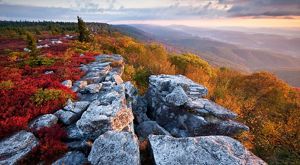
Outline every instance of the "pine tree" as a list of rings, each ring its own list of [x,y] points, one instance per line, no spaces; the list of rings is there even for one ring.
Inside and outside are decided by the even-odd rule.
[[[78,23],[79,39],[80,42],[89,42],[91,40],[90,35],[90,33],[84,21],[78,16],[77,15]]]
[[[37,43],[35,38],[32,33],[28,32],[26,33],[27,41],[27,48],[30,49],[30,55],[34,58],[36,58],[38,54]]]

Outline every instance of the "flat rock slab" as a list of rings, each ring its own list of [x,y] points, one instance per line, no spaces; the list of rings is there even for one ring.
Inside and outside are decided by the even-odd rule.
[[[117,165],[139,165],[140,163],[140,157],[138,141],[137,137],[133,134],[128,132],[121,132],[109,131],[104,134],[100,136],[95,140],[90,153],[88,157],[88,159],[92,165],[100,165],[104,164]]]
[[[9,164],[7,165],[17,164],[20,160],[24,159],[27,154],[34,148],[38,145],[38,141],[36,137],[30,132],[22,131],[19,132],[7,138],[1,140],[0,143],[0,164]]]
[[[183,138],[175,138],[170,136],[158,135],[150,135],[149,138],[151,148],[153,153],[154,161],[156,165],[167,165],[174,164],[172,165],[190,164],[194,165],[198,164],[213,165],[219,164],[220,165],[254,165],[265,165],[266,163],[262,160],[254,155],[244,147],[241,143],[234,139],[226,136],[206,136]]]

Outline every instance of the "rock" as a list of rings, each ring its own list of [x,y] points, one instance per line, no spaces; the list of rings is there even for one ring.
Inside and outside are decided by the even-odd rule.
[[[88,157],[88,159],[92,165],[108,164],[113,165],[139,165],[140,163],[140,157],[138,141],[137,137],[133,134],[126,132],[121,132],[109,131],[104,134],[98,137],[95,141],[93,145],[90,153]]]
[[[53,71],[45,71],[44,74],[48,75],[49,74],[53,74],[55,72]]]
[[[170,135],[171,137],[171,134],[163,128],[160,126],[154,121],[146,121],[138,125],[136,129],[136,132],[138,136],[139,137],[144,139],[149,137],[147,136],[153,134],[156,135]]]
[[[133,115],[131,110],[126,107],[125,102],[122,98],[115,98],[111,103],[110,105],[109,102],[105,102],[105,105],[101,104],[101,101],[95,100],[97,101],[92,102],[86,111],[82,114],[81,118],[77,121],[76,125],[85,135],[90,136],[91,139],[94,139],[104,132],[111,130],[121,131],[122,130],[130,124],[133,120]]]
[[[57,111],[54,114],[60,121],[66,125],[69,125],[77,121],[80,117],[80,115],[75,113],[71,111],[68,111],[61,109]]]
[[[61,84],[67,87],[67,88],[71,88],[72,86],[72,81],[70,80],[66,80],[61,83]]]
[[[71,125],[66,128],[67,138],[71,140],[81,140],[85,138],[85,137],[76,125],[77,124],[73,124]]]
[[[254,164],[259,165],[265,165],[266,163],[262,160],[254,155],[249,151],[239,142],[229,137],[223,136],[207,136],[184,138],[174,138],[169,136],[159,135],[150,135],[149,138],[150,144],[153,154],[155,164],[159,165],[178,164],[204,164],[213,165],[217,164],[244,165],[250,165]]]
[[[83,101],[73,102],[69,99],[67,102],[67,105],[63,108],[65,109],[58,110],[58,111],[54,113],[59,119],[60,121],[66,125],[69,125],[75,122],[80,118],[82,114],[87,108],[90,103],[91,102],[85,101]]]
[[[76,81],[74,84],[74,86],[78,87],[79,89],[83,89],[88,85],[87,81]]]
[[[73,102],[69,99],[66,106],[65,105],[64,110],[69,111],[71,111],[78,114],[81,114],[86,110],[90,103],[89,101],[81,101]]]
[[[201,85],[195,83],[191,80],[181,75],[158,75],[156,76],[150,76],[149,81],[150,82],[148,91],[146,95],[149,110],[146,111],[150,118],[155,121],[169,132],[176,137],[200,136],[209,135],[221,135],[232,136],[243,131],[248,130],[248,127],[240,123],[232,121],[232,119],[236,118],[236,114],[224,108],[209,100],[201,98],[207,94],[207,89]],[[136,113],[136,108],[132,108],[135,115]],[[139,119],[138,114],[135,118]]]
[[[86,164],[88,163],[87,159],[84,154],[78,151],[72,151],[67,153],[63,156],[63,157],[53,163],[52,165],[81,165]]]
[[[29,123],[29,128],[37,131],[38,130],[44,127],[50,127],[56,124],[57,124],[58,119],[55,115],[51,114],[47,114],[40,116],[36,118]]]
[[[138,123],[142,123],[142,122],[150,120],[148,116],[147,115],[147,100],[143,97],[138,96],[134,102],[132,102],[132,108],[134,116],[135,121]]]
[[[22,131],[19,132],[9,137],[5,138],[0,141],[0,164],[16,164],[21,160],[25,158],[28,153],[38,145],[38,141],[36,137],[30,132]]]
[[[178,87],[175,87],[171,93],[166,96],[166,102],[167,102],[172,105],[179,106],[180,106],[187,102],[188,101],[188,97],[185,92],[182,88],[181,86],[176,86]]]
[[[89,92],[87,93],[93,93],[91,94],[98,93],[99,92],[102,86],[102,84],[100,83],[96,84],[90,84],[86,86],[85,91]]]
[[[112,76],[114,81],[114,83],[115,81],[117,85],[124,83],[123,82],[122,78],[120,76],[116,74]]]

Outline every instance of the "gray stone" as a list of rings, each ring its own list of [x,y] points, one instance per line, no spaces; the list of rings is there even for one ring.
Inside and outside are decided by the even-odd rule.
[[[66,125],[69,125],[77,121],[80,117],[80,115],[71,111],[63,110],[61,109],[57,111],[54,114],[60,121]]]
[[[82,114],[81,118],[77,121],[76,125],[85,135],[90,136],[91,140],[97,137],[101,134],[107,131],[111,130],[115,130],[120,131],[122,130],[130,124],[133,120],[133,115],[131,110],[126,107],[124,99],[120,98],[114,98],[116,99],[111,102],[111,104],[107,104],[105,101],[105,105],[101,104],[101,101],[95,100],[97,101],[92,102],[86,111]]]
[[[180,164],[202,164],[213,165],[217,164],[224,165],[250,165],[254,164],[259,165],[265,165],[266,163],[262,160],[254,155],[249,151],[239,142],[229,137],[223,136],[207,136],[184,138],[174,138],[169,136],[159,135],[150,135],[149,138],[150,144],[153,154],[155,164],[159,165]]]
[[[220,106],[209,100],[201,98],[207,94],[207,89],[201,85],[195,83],[191,80],[181,75],[158,75],[156,76],[150,76],[149,81],[150,82],[148,91],[146,95],[149,110],[146,110],[148,116],[169,132],[176,137],[200,136],[207,135],[221,135],[232,136],[243,131],[248,130],[248,127],[240,123],[232,121],[237,115],[223,107]],[[138,121],[140,118],[135,108],[132,109]]]
[[[63,157],[54,162],[52,165],[81,165],[86,164],[88,163],[87,159],[84,154],[78,151],[72,151],[67,153],[63,156]]]
[[[85,136],[83,134],[76,125],[77,124],[73,124],[71,125],[66,128],[67,138],[71,140],[80,140],[85,138]]]
[[[102,84],[100,83],[96,84],[90,84],[86,86],[85,91],[89,92],[87,93],[93,93],[91,94],[95,93],[98,93],[100,90],[102,86]]]
[[[180,106],[187,102],[188,101],[188,97],[185,92],[182,88],[181,86],[176,86],[178,87],[175,87],[171,93],[166,96],[166,99],[167,103],[168,103],[175,106]]]
[[[6,164],[10,165],[17,164],[20,160],[24,159],[29,152],[38,145],[38,141],[36,137],[30,132],[22,131],[19,132],[9,137],[5,138],[0,141],[0,164]]]
[[[137,126],[136,131],[136,132],[138,136],[139,137],[144,139],[148,137],[148,135],[154,134],[155,135],[170,135],[171,137],[171,134],[163,128],[160,126],[154,121],[146,121],[142,123]]]
[[[61,84],[67,87],[67,88],[71,88],[72,86],[72,81],[70,80],[66,80],[61,83]]]
[[[44,74],[48,75],[49,74],[53,74],[55,72],[53,71],[45,71]]]
[[[135,135],[128,132],[121,132],[109,131],[104,134],[98,137],[95,141],[92,147],[90,154],[89,153],[88,159],[92,165],[110,164],[111,165],[139,165],[140,163],[140,157],[138,140],[136,136]]]
[[[142,123],[142,122],[150,120],[148,116],[147,115],[147,100],[143,97],[138,96],[134,102],[132,102],[132,108],[134,116],[135,121],[138,123]]]
[[[55,115],[51,114],[47,114],[40,116],[36,118],[29,123],[29,128],[30,128],[36,131],[44,127],[50,127],[56,124],[57,124],[58,119]]]

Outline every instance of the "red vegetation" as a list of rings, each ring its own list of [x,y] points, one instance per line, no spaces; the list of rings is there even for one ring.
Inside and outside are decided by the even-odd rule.
[[[0,138],[8,135],[16,131],[27,128],[27,123],[34,118],[40,115],[48,113],[52,113],[63,106],[68,98],[75,98],[75,94],[69,89],[60,84],[62,81],[67,79],[74,80],[78,80],[84,73],[79,68],[80,64],[90,62],[94,60],[94,54],[90,53],[85,53],[85,56],[81,57],[77,52],[77,54],[72,51],[68,51],[68,41],[62,44],[52,45],[50,48],[42,49],[40,57],[52,62],[48,65],[28,66],[25,61],[31,60],[27,55],[14,62],[9,62],[9,57],[1,55],[1,60],[5,61],[6,65],[1,65],[0,70],[0,100],[1,104],[0,109]],[[55,73],[46,75],[44,71],[52,71]]]
[[[26,159],[22,160],[23,161],[19,163],[21,164],[38,164],[39,162],[43,162],[46,164],[51,164],[52,161],[57,159],[66,152],[67,152],[67,145],[61,141],[66,138],[66,133],[64,129],[59,125],[55,125],[51,127],[46,127],[41,129],[37,132],[37,136],[39,139],[39,145],[34,149],[31,152],[27,157]]]

